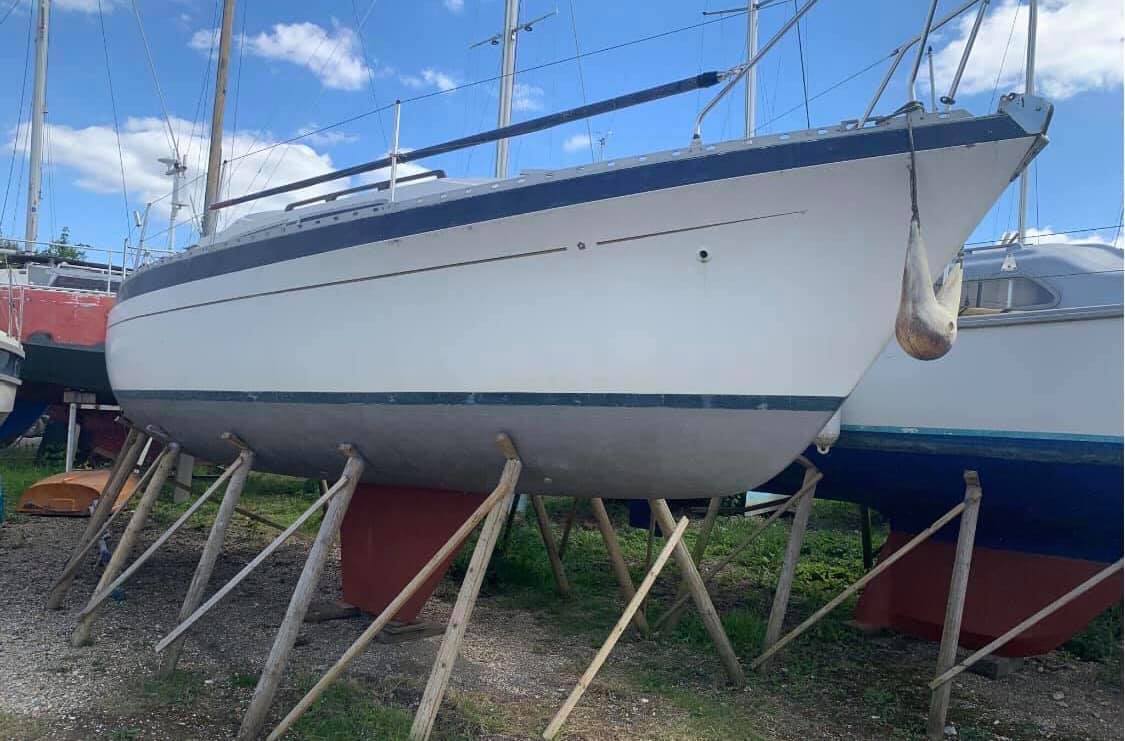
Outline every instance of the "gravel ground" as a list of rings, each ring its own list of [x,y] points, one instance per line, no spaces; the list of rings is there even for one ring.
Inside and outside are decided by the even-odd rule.
[[[75,650],[67,642],[78,613],[97,580],[94,567],[81,570],[62,611],[44,611],[45,594],[86,522],[67,518],[19,518],[0,527],[0,737],[60,739],[119,738],[184,739],[227,739],[234,734],[253,689],[235,680],[238,674],[256,674],[266,655],[300,569],[309,542],[299,539],[282,548],[192,631],[179,667],[203,679],[190,703],[155,702],[144,684],[159,664],[151,646],[171,628],[206,533],[180,532],[127,586],[123,602],[107,602],[94,628],[94,645]],[[568,725],[568,738],[688,738],[692,712],[662,696],[641,692],[623,679],[622,666],[659,660],[674,668],[688,693],[740,706],[757,736],[786,739],[881,737],[878,718],[856,703],[791,701],[784,682],[747,695],[716,687],[714,656],[673,646],[656,654],[651,645],[623,641]],[[475,610],[451,684],[453,694],[483,699],[517,729],[510,736],[491,734],[492,738],[524,738],[543,726],[568,693],[594,650],[587,638],[576,642],[536,612],[500,608],[495,599],[483,598]],[[1018,674],[998,682],[964,674],[955,684],[953,711],[991,719],[996,728],[984,738],[1122,739],[1122,685],[1104,677],[1106,667],[1053,655],[1029,661]],[[376,643],[350,667],[348,675],[384,688],[401,688],[395,695],[416,703],[440,641],[431,639],[386,645]],[[274,719],[297,697],[294,682],[327,669],[367,624],[365,617],[306,625],[295,650]],[[935,646],[893,636],[872,637],[875,658],[871,673],[887,668],[921,678],[933,669]],[[228,580],[259,551],[264,531],[233,527],[212,583]],[[444,623],[457,586],[445,583],[423,613],[423,619]],[[339,599],[339,564],[333,558],[326,568],[317,602]],[[152,524],[143,533],[141,547],[147,546],[160,531]],[[863,676],[855,677],[853,695],[863,697]],[[825,690],[837,698],[840,688],[827,681]]]

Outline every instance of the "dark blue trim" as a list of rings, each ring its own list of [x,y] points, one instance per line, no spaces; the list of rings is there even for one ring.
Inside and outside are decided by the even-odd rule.
[[[1123,466],[1123,439],[1119,437],[1070,435],[1048,433],[975,431],[965,430],[931,430],[909,431],[872,428],[849,428],[845,426],[836,447],[850,449],[892,453],[915,453],[949,456],[968,456],[1044,462],[1082,463]]]
[[[116,390],[116,396],[120,401],[139,400],[231,402],[250,402],[284,404],[352,404],[409,406],[452,405],[591,407],[759,410],[833,412],[843,403],[840,397],[738,395],[583,393],[430,392],[288,392],[206,391],[184,390]]]
[[[784,170],[904,153],[909,150],[906,128],[879,128],[849,134],[808,140],[785,140],[771,145],[687,157],[551,180],[440,202],[374,214],[368,217],[317,226],[306,232],[295,232],[223,249],[199,251],[185,258],[159,263],[132,276],[123,283],[118,295],[119,302],[153,291],[188,282],[364,244],[544,210],[675,187]],[[941,122],[914,127],[915,149],[920,151],[977,144],[1032,136],[1005,113],[990,116]]]

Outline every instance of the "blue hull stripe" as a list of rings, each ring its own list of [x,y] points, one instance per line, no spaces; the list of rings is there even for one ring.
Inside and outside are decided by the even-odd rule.
[[[399,406],[419,406],[442,405],[597,407],[739,410],[768,410],[814,412],[833,412],[843,403],[842,397],[797,396],[662,394],[589,393],[425,392],[288,392],[281,391],[259,392],[236,391],[152,390],[115,390],[116,398],[125,402],[132,400],[229,402],[251,402],[281,404],[353,404]]]
[[[903,153],[908,151],[907,130],[878,128],[851,135],[799,141],[783,141],[775,145],[689,157],[570,177],[409,208],[314,227],[315,234],[296,232],[224,249],[199,252],[187,258],[157,264],[134,275],[122,284],[118,297],[120,301],[171,286],[363,244],[589,202],[676,187],[751,175]],[[920,151],[970,145],[1032,136],[1005,113],[915,127],[915,146]]]

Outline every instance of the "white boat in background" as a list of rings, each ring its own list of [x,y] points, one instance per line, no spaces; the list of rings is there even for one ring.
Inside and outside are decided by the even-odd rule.
[[[24,358],[24,353],[21,343],[8,333],[0,330],[0,424],[4,421],[14,407],[16,393],[21,385],[20,371]]]

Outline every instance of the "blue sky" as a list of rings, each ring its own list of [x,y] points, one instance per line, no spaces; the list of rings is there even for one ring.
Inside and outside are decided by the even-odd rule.
[[[234,51],[224,139],[228,154],[242,154],[403,99],[490,77],[499,71],[499,47],[469,45],[492,35],[502,26],[503,0],[326,0],[317,4],[292,0],[240,0],[234,27],[240,39]],[[126,213],[164,195],[171,186],[156,158],[170,154],[171,143],[130,0],[96,0],[55,0],[52,17],[48,95],[50,132],[40,236],[56,236],[65,224],[79,241],[119,249],[129,227]],[[524,0],[521,17],[526,20],[557,9],[558,13],[520,36],[517,68],[531,70],[518,76],[516,121],[573,106],[592,101],[739,62],[745,53],[745,18],[738,16],[581,59],[550,64],[583,53],[706,21],[701,11],[738,6],[737,0],[657,0],[641,3],[580,0]],[[1119,0],[1040,0],[1039,87],[1058,103],[1049,148],[1038,158],[1033,175],[1030,222],[1045,230],[1070,230],[1118,223],[1122,206],[1122,8]],[[137,0],[177,144],[188,159],[190,180],[200,175],[213,80],[210,52],[220,4],[215,0]],[[921,27],[925,0],[822,0],[801,25],[808,90],[814,96],[882,58]],[[686,144],[695,112],[709,99],[704,91],[593,119],[516,140],[512,145],[512,168],[559,167],[591,159],[587,136],[606,137],[604,156],[613,157]],[[229,168],[229,196],[371,159],[386,153],[392,118],[372,115],[244,159]],[[30,0],[0,0],[0,50],[0,143],[0,170],[8,190],[0,234],[22,236],[26,185],[25,138],[17,123],[26,120],[31,74],[21,89],[30,25]],[[1023,89],[1024,16],[1014,0],[994,0],[957,103],[976,114],[995,110],[997,93]],[[403,106],[403,146],[418,147],[492,127],[496,114],[496,83],[488,83],[429,97]],[[790,34],[760,66],[759,131],[776,132],[806,127],[797,36]],[[885,68],[885,62],[810,103],[809,116],[814,127],[858,116]],[[947,87],[971,13],[947,26],[934,43],[939,91]],[[492,169],[493,147],[482,147],[427,162],[454,175],[489,176]],[[709,141],[742,134],[741,94],[718,107],[704,131]],[[993,239],[1016,225],[1013,191],[985,218],[973,239]],[[794,11],[791,2],[762,10],[763,41]],[[905,69],[897,75],[876,112],[888,112],[906,100]],[[166,241],[167,197],[153,207],[152,246]],[[123,200],[113,105],[121,131],[128,205]],[[190,207],[176,236],[179,248],[193,241]],[[939,16],[957,4],[942,0]],[[197,185],[189,189],[198,209]]]

